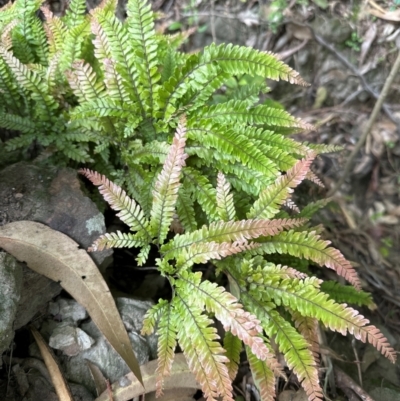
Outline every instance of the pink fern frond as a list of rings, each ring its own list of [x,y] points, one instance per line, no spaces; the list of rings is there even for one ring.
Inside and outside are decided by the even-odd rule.
[[[325,188],[325,186],[324,184],[318,176],[311,170],[310,169],[307,173],[305,178],[310,181],[323,188]]]
[[[185,166],[185,161],[188,156],[185,152],[186,138],[186,129],[185,125],[186,121],[184,117],[182,117],[177,129],[171,146],[168,154],[165,160],[162,170],[158,176],[153,193],[153,203],[151,213],[151,225],[153,232],[158,238],[159,243],[163,242],[167,235],[169,227],[172,221],[179,190],[181,173],[183,166]]]

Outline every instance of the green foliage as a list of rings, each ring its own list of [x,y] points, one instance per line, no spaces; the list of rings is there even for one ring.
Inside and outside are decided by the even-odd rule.
[[[318,321],[330,329],[343,334],[350,333],[363,342],[369,342],[394,362],[397,355],[381,332],[355,310],[334,300],[332,296],[341,299],[353,299],[355,303],[373,305],[368,295],[353,288],[327,283],[291,267],[273,263],[268,260],[270,254],[281,253],[314,261],[317,265],[330,267],[360,289],[360,283],[355,271],[339,251],[331,247],[316,234],[314,228],[307,228],[307,219],[299,217],[301,211],[293,213],[292,218],[278,218],[281,208],[292,195],[294,189],[306,178],[315,154],[309,153],[259,194],[252,202],[247,219],[239,220],[231,186],[224,174],[220,171],[215,182],[201,184],[206,188],[210,203],[204,210],[208,223],[199,228],[192,216],[194,209],[188,193],[187,176],[194,172],[188,152],[190,128],[182,116],[170,145],[154,148],[163,153],[163,165],[152,181],[153,185],[147,193],[149,209],[144,210],[118,186],[100,174],[87,169],[80,170],[91,182],[99,187],[99,191],[130,229],[129,233],[104,234],[94,243],[91,250],[115,247],[134,247],[140,252],[136,262],[141,265],[147,262],[150,245],[155,244],[157,248],[156,264],[161,274],[167,278],[172,290],[171,300],[161,299],[146,315],[141,334],[151,334],[157,327],[158,341],[157,395],[162,394],[164,380],[170,373],[176,347],[180,346],[194,375],[208,400],[224,399],[232,400],[232,381],[237,373],[240,353],[244,344],[254,379],[263,400],[273,400],[276,377],[285,377],[270,342],[273,338],[289,367],[297,376],[310,400],[323,400],[323,395],[318,376],[319,348],[317,339]],[[202,273],[192,271],[199,264],[213,264],[228,277],[232,293],[202,277]],[[220,321],[226,332],[222,346],[211,316]],[[312,213],[310,208],[304,214]]]
[[[159,335],[157,393],[161,395],[164,378],[170,374],[176,343],[181,347],[208,400],[232,400],[232,380],[237,370],[241,348],[244,342],[255,381],[264,400],[273,398],[276,376],[283,376],[270,342],[273,338],[312,401],[323,398],[316,366],[318,351],[314,341],[318,320],[329,328],[371,343],[394,362],[395,354],[382,334],[354,310],[332,300],[328,295],[351,297],[355,294],[334,287],[324,292],[318,279],[308,276],[308,260],[334,270],[360,290],[360,283],[355,271],[342,254],[320,238],[320,227],[310,227],[308,220],[326,201],[318,201],[299,210],[293,198],[295,188],[305,179],[323,185],[309,168],[316,154],[338,150],[334,147],[295,142],[287,134],[314,128],[289,114],[273,101],[259,104],[260,94],[267,92],[266,78],[306,85],[300,75],[271,54],[240,46],[212,44],[196,54],[187,55],[178,50],[186,35],[159,35],[154,28],[154,15],[147,0],[128,0],[128,19],[122,23],[115,15],[116,0],[105,0],[87,16],[84,0],[72,0],[68,12],[60,19],[43,6],[44,23],[36,16],[40,1],[18,0],[0,11],[0,91],[4,99],[0,107],[0,126],[20,131],[21,135],[6,142],[8,150],[27,149],[33,142],[38,148],[54,154],[58,162],[88,163],[99,171],[81,170],[99,188],[102,195],[130,230],[102,235],[92,246],[92,251],[115,247],[131,247],[137,250],[136,262],[140,267],[147,262],[151,249],[157,249],[156,262],[159,272],[167,278],[173,290],[172,300],[161,300],[147,315],[142,332],[149,333],[157,329]],[[210,263],[228,277],[232,294],[194,272],[195,266]],[[213,325],[212,316],[222,322],[226,333],[223,347]],[[288,266],[282,264],[282,254],[288,259]]]

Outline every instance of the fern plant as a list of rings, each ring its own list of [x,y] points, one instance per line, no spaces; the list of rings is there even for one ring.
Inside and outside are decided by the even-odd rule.
[[[85,48],[91,48],[89,19],[84,15],[85,2],[72,1],[69,10],[63,18],[54,17],[47,6],[40,7],[45,19],[45,23],[37,16],[42,0],[18,0],[13,3],[9,3],[0,9],[0,91],[3,101],[0,105],[0,127],[16,131],[22,134],[6,142],[6,150],[26,149],[33,144],[40,149],[47,149],[49,154],[58,152],[57,157],[59,162],[71,160],[88,163],[91,159],[89,145],[93,138],[93,133],[84,132],[70,121],[69,111],[77,104],[65,75],[65,71],[71,68],[76,59],[91,52]]]
[[[320,238],[313,229],[306,226],[307,219],[303,217],[279,218],[280,208],[290,197],[293,191],[306,177],[315,154],[309,153],[272,184],[264,189],[252,204],[245,220],[238,217],[230,184],[222,172],[218,173],[213,202],[217,214],[212,222],[199,228],[184,230],[180,224],[184,216],[178,207],[179,195],[184,189],[183,179],[191,158],[187,152],[188,132],[186,121],[182,119],[173,138],[161,170],[156,176],[154,187],[149,197],[150,209],[146,211],[120,187],[98,173],[85,169],[79,171],[96,185],[104,198],[130,228],[128,233],[119,232],[102,235],[91,247],[92,251],[115,247],[132,247],[138,250],[137,262],[140,266],[146,262],[151,246],[157,254],[156,263],[161,274],[167,278],[172,290],[172,299],[162,299],[148,311],[143,326],[142,334],[158,333],[157,395],[162,394],[164,378],[169,375],[177,343],[182,350],[190,368],[201,385],[207,400],[233,400],[231,382],[237,373],[240,353],[244,344],[254,379],[263,400],[274,400],[276,377],[284,377],[283,369],[278,362],[270,342],[274,339],[288,366],[297,376],[310,400],[322,400],[323,396],[318,377],[318,353],[317,326],[320,321],[325,327],[343,334],[350,333],[363,342],[369,342],[394,363],[396,354],[382,333],[355,310],[344,304],[337,303],[321,290],[322,281],[290,267],[268,262],[268,254],[285,253],[312,261],[318,265],[333,269],[359,289],[360,282],[355,271],[342,254]],[[229,280],[231,293],[215,283],[202,279],[202,274],[193,268],[206,263],[212,263],[219,273],[225,273]],[[220,321],[226,332],[222,345],[213,323],[212,316]],[[171,235],[171,229],[180,232]]]

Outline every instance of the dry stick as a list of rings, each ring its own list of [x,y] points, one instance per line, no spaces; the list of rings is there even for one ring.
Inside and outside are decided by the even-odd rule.
[[[329,197],[333,195],[341,186],[345,180],[349,173],[353,164],[354,159],[365,142],[372,127],[379,113],[383,103],[391,87],[395,77],[400,67],[400,52],[399,52],[396,60],[392,67],[392,68],[378,99],[371,114],[366,127],[364,131],[358,140],[346,163],[343,173],[339,180],[333,188],[328,192],[327,196]]]
[[[335,372],[336,379],[336,383],[343,391],[347,388],[352,390],[356,395],[364,401],[374,401],[374,399],[364,390],[351,378],[339,368],[335,366],[334,370]]]

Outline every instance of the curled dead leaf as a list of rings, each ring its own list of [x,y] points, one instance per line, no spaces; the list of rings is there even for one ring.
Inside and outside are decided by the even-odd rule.
[[[139,365],[134,353],[127,333],[113,298],[102,276],[97,267],[85,250],[79,249],[79,245],[69,237],[42,224],[30,221],[19,221],[10,223],[0,227],[0,246],[20,261],[24,262],[33,270],[59,283],[78,302],[85,307],[93,321],[104,335],[112,346],[118,352],[141,383],[142,379]]]

